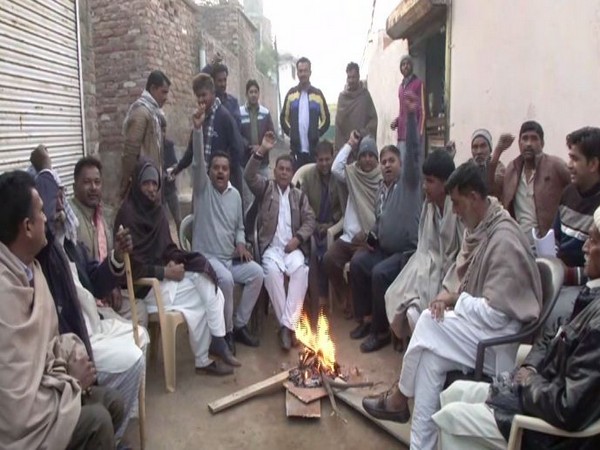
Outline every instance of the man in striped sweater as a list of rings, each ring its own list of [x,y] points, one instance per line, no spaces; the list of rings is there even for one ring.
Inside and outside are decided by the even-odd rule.
[[[600,205],[600,128],[584,127],[567,135],[567,140],[569,160],[568,165],[571,176],[571,184],[566,187],[562,195],[554,225],[554,229],[558,248],[557,255],[562,261],[565,267],[565,281],[557,303],[548,321],[549,326],[553,324],[557,319],[565,317],[572,309],[574,301],[582,285],[586,282],[583,270],[584,263],[583,244],[588,237],[588,233],[593,223],[593,213]]]

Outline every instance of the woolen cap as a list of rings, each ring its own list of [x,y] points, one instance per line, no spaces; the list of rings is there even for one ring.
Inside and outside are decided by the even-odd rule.
[[[358,151],[358,157],[365,153],[372,153],[378,160],[378,152],[376,143],[373,137],[368,135],[361,140]]]

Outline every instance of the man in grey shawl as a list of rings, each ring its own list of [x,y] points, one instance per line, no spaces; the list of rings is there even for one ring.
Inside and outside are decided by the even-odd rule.
[[[456,259],[461,244],[463,228],[453,211],[450,196],[446,194],[444,184],[455,168],[451,155],[445,150],[436,150],[429,155],[423,165],[424,187],[426,198],[420,217],[417,249],[385,294],[386,313],[393,333],[403,341],[403,348],[406,349],[407,340],[412,332],[421,313],[428,308],[430,302],[440,291],[444,277]]]
[[[124,199],[136,164],[140,155],[144,156],[153,161],[162,174],[163,154],[163,138],[161,128],[161,116],[163,116],[161,109],[167,99],[171,82],[163,72],[156,70],[151,72],[147,80],[146,86],[140,97],[130,106],[123,124],[123,132],[125,139],[122,158],[122,166],[120,192],[121,199]]]
[[[377,134],[378,117],[373,101],[369,92],[360,80],[359,64],[351,61],[346,68],[347,79],[345,88],[339,95],[337,105],[337,110],[335,120],[335,137],[334,148],[339,149],[343,146],[347,138],[353,130],[358,130],[362,136],[370,135],[376,138]]]
[[[370,136],[366,136],[359,142],[359,136],[357,131],[351,131],[349,141],[340,149],[332,166],[332,173],[337,180],[346,185],[348,192],[348,196],[344,215],[342,236],[334,242],[325,254],[323,260],[326,273],[337,295],[344,300],[347,316],[351,315],[346,286],[343,276],[343,270],[346,263],[350,261],[357,250],[366,246],[367,233],[372,229],[375,223],[375,206],[377,198],[376,194],[382,179],[381,170],[378,161],[378,152],[374,139]],[[351,164],[347,163],[350,153],[358,147],[358,160]]]
[[[542,293],[540,275],[527,239],[519,226],[495,197],[488,197],[485,183],[478,168],[472,163],[464,163],[452,174],[445,185],[450,196],[455,214],[459,216],[466,228],[457,260],[444,279],[442,290],[430,304],[429,309],[421,314],[403,359],[399,382],[381,395],[363,398],[363,406],[368,413],[380,419],[406,423],[410,418],[408,399],[414,398],[410,448],[423,450],[436,449],[437,428],[431,417],[440,407],[440,395],[448,372],[456,370],[465,371],[475,366],[477,344],[482,340],[514,334],[526,323],[539,317]],[[493,375],[512,369],[517,349],[516,344],[490,349],[486,352],[483,369],[486,374]]]

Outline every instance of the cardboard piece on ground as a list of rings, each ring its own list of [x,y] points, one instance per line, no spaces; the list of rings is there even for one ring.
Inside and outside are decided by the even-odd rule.
[[[366,389],[352,389],[342,390],[333,388],[335,397],[341,400],[383,429],[408,447],[410,444],[410,423],[402,424],[396,422],[379,420],[369,415],[362,406],[362,400],[365,395],[369,395],[373,394]]]
[[[267,391],[276,386],[283,387],[283,382],[287,380],[289,376],[289,371],[287,370],[269,378],[242,389],[227,396],[209,403],[208,407],[211,413],[215,414],[221,411]]]
[[[298,398],[291,394],[289,390],[286,390],[286,413],[287,417],[317,418],[321,418],[321,401],[317,400],[307,404],[302,402]]]
[[[327,396],[327,393],[324,387],[311,388],[307,388],[299,387],[295,386],[292,382],[285,382],[284,387],[293,395],[304,403],[310,403],[314,401]]]

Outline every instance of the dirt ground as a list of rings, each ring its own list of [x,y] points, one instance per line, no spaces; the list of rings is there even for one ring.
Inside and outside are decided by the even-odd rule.
[[[332,415],[328,399],[322,399],[322,415],[320,419],[288,419],[285,414],[285,395],[283,389],[278,389],[235,406],[216,415],[212,415],[207,408],[208,403],[279,372],[285,363],[294,363],[298,352],[283,353],[278,346],[275,319],[271,311],[262,330],[260,348],[250,348],[238,344],[238,357],[244,364],[230,377],[214,377],[195,374],[193,358],[185,329],[179,332],[177,348],[177,391],[170,394],[165,391],[161,356],[155,363],[149,362],[147,372],[147,433],[146,440],[148,449],[312,449],[406,449],[403,445],[367,419],[338,400],[340,410],[347,423]],[[359,368],[369,381],[380,381],[384,383],[372,389],[362,389],[366,394],[386,389],[397,376],[401,355],[393,351],[391,346],[371,354],[362,354],[358,349],[359,341],[352,341],[348,335],[355,322],[343,319],[337,309],[332,318],[332,335],[337,347],[337,358],[342,366]],[[127,434],[128,441],[136,449],[139,445],[137,420],[130,424]]]

